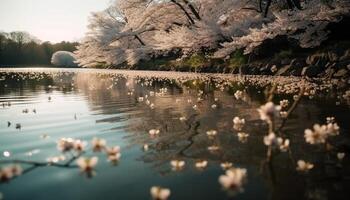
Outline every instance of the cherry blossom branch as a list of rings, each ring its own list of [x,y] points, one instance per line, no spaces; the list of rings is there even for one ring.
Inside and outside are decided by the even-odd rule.
[[[289,117],[294,110],[295,110],[302,97],[304,93],[305,89],[306,88],[302,87],[299,92],[298,96],[297,97],[294,101],[292,105],[288,111],[287,110],[287,114],[284,119],[283,117],[281,124],[277,130],[279,132],[281,132],[282,128],[286,125],[285,124],[289,118]]]
[[[74,168],[78,167],[75,165],[71,165],[75,160],[82,156],[85,152],[82,152],[77,155],[73,155],[67,162],[62,164],[63,163],[48,162],[50,161],[44,162],[32,161],[16,159],[12,160],[2,160],[1,159],[0,164],[14,164],[12,163],[21,164],[26,164],[35,166],[39,167],[46,166],[50,166],[61,167],[70,168],[70,167]]]

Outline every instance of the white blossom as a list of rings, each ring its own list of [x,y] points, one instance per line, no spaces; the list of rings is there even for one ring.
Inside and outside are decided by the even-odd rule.
[[[160,134],[160,130],[158,129],[153,129],[149,130],[149,135],[154,136],[156,136]]]
[[[169,197],[171,193],[170,189],[159,187],[161,186],[153,186],[152,188],[151,186],[150,192],[153,200],[167,200]]]
[[[183,169],[185,165],[185,161],[181,160],[172,160],[170,163],[172,167],[173,170],[176,171],[181,170]]]
[[[115,162],[119,161],[120,157],[121,157],[120,148],[119,146],[116,146],[112,147],[108,147],[106,148],[106,152],[108,157],[108,161]]]
[[[81,157],[79,158],[78,158],[76,162],[78,166],[82,172],[87,172],[89,173],[93,171],[98,162],[98,158],[96,157],[87,158],[85,157]]]
[[[285,108],[288,107],[289,103],[290,102],[286,99],[282,100],[281,99],[280,104],[281,108]]]
[[[195,167],[198,169],[203,169],[207,167],[208,163],[208,161],[206,160],[200,160],[202,161],[198,161],[195,163]]]
[[[318,144],[325,143],[328,137],[333,136],[339,135],[339,129],[340,129],[337,123],[329,123],[326,125],[322,125],[316,124],[313,126],[313,130],[309,129],[307,129],[305,130],[305,134],[304,136],[307,143],[314,144]]]
[[[219,178],[219,182],[225,190],[226,189],[238,191],[242,191],[242,187],[246,179],[247,174],[247,170],[242,168],[232,168],[227,170],[225,175],[221,175]]]
[[[274,105],[274,103],[273,102],[269,102],[264,105],[260,106],[260,109],[259,107],[258,111],[260,115],[260,119],[268,122],[272,122],[270,121],[274,119],[274,118],[279,116],[279,113],[282,107]]]
[[[215,130],[209,130],[205,133],[209,136],[212,137],[217,135],[217,131]]]
[[[234,95],[237,100],[242,99],[243,99],[244,96],[243,91],[237,90],[234,94]]]
[[[230,169],[233,165],[233,163],[229,162],[222,162],[220,165],[223,170],[225,170]]]
[[[343,160],[346,154],[343,152],[339,152],[337,153],[337,157],[339,160]]]
[[[245,119],[242,118],[242,119],[238,117],[234,117],[233,122],[234,126],[233,127],[234,129],[239,131],[242,130],[243,126],[244,128],[245,123]]]
[[[106,140],[98,138],[93,138],[92,143],[92,145],[93,151],[98,152],[99,152],[105,149],[107,143]]]
[[[16,176],[20,176],[22,173],[22,167],[20,165],[14,164],[16,165],[11,165],[0,168],[0,182],[4,182],[8,181],[14,177]]]
[[[306,172],[307,172],[313,168],[315,166],[311,163],[307,162],[303,160],[298,160],[297,165],[297,171]]]
[[[61,152],[66,152],[72,150],[74,148],[74,144],[75,140],[71,138],[62,138],[57,142],[57,146],[58,150],[63,151]]]

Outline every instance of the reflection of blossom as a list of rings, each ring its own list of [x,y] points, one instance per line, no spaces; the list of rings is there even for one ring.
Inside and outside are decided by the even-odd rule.
[[[193,108],[195,110],[199,109],[198,108],[197,105],[193,105],[192,109]]]
[[[178,119],[182,122],[186,121],[187,120],[186,117],[181,117]]]
[[[307,172],[313,168],[314,166],[312,163],[306,162],[303,160],[298,160],[297,164],[297,168],[296,168],[298,171]]]
[[[243,92],[239,90],[237,90],[234,94],[234,95],[237,100],[242,99],[243,99]]]
[[[160,131],[159,129],[152,129],[150,130],[149,131],[149,135],[154,136],[159,135]]]
[[[57,163],[57,162],[65,160],[67,158],[63,155],[59,155],[61,156],[48,157],[47,160],[46,158],[47,162],[52,163]]]
[[[232,168],[227,170],[225,175],[221,175],[219,178],[219,182],[223,187],[225,189],[237,191],[241,191],[242,189],[242,187],[247,175],[247,170],[242,168]]]
[[[214,152],[219,150],[220,148],[220,147],[216,145],[212,145],[208,147],[208,149],[210,152]]]
[[[170,189],[164,188],[158,186],[154,186],[152,187],[151,187],[150,191],[152,198],[152,199],[157,200],[165,200],[169,198],[171,191],[170,193]]]
[[[207,160],[201,160],[203,161],[198,161],[195,163],[195,167],[198,169],[204,169],[206,166],[207,168],[208,162]]]
[[[217,131],[215,130],[209,130],[205,133],[209,136],[216,136],[217,135]]]
[[[241,142],[246,142],[248,137],[249,137],[249,134],[243,132],[239,132],[238,134],[237,132],[238,140]]]
[[[172,160],[170,163],[172,167],[173,170],[176,171],[183,169],[183,168],[185,165],[185,161],[181,160]]]
[[[146,151],[150,150],[149,149],[149,145],[148,144],[144,144],[143,146],[143,150]]]

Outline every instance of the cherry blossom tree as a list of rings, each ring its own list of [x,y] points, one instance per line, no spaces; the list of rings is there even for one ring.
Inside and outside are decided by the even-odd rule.
[[[277,1],[267,0],[121,0],[113,2],[105,11],[93,13],[89,20],[89,31],[75,53],[79,64],[85,67],[134,65],[140,62],[161,56],[165,56],[172,52],[176,52],[179,57],[191,55],[200,52],[216,58],[226,58],[237,50],[242,49],[248,54],[265,41],[280,36],[285,36],[290,39],[297,41],[301,47],[308,48],[320,45],[322,41],[326,40],[328,33],[326,28],[328,24],[339,22],[344,15],[349,15],[350,5],[349,0],[333,0],[323,4],[321,0],[310,0],[306,1],[294,0]]]
[[[51,63],[56,66],[73,67],[77,66],[75,62],[75,55],[73,53],[66,51],[56,51],[52,56]]]

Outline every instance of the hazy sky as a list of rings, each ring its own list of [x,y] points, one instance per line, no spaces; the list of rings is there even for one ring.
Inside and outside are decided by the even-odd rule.
[[[73,41],[82,38],[87,29],[86,28],[88,20],[87,19],[91,11],[99,11],[107,8],[111,0],[0,0],[0,31],[10,32],[11,31],[26,31],[44,41],[58,42],[63,40],[68,41]]]

